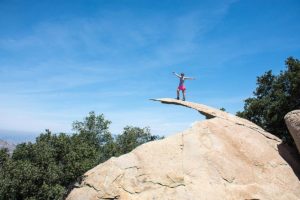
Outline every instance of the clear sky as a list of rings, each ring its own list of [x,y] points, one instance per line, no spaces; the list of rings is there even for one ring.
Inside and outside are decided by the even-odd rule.
[[[72,0],[68,1],[56,0],[0,0],[0,137],[10,132],[20,136],[29,133],[37,135],[47,128],[55,132],[71,132],[71,125],[73,121],[82,119],[92,110],[98,114],[102,113],[112,122],[111,131],[115,134],[120,133],[125,125],[150,126],[154,134],[166,135],[186,129],[195,121],[203,118],[196,112],[185,108],[151,102],[148,98],[175,97],[178,79],[172,75],[173,71],[195,77],[196,81],[187,81],[187,100],[201,103],[218,108],[224,107],[227,111],[234,113],[243,108],[243,100],[251,95],[255,87],[256,77],[268,70],[272,70],[276,73],[284,69],[284,60],[289,56],[300,57],[300,0],[249,0],[231,1],[153,0]]]

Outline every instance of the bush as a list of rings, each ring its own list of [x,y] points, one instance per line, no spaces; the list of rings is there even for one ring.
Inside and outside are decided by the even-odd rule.
[[[115,137],[109,132],[109,126],[111,122],[105,119],[103,114],[97,116],[94,112],[90,112],[83,122],[77,121],[73,123],[73,128],[76,132],[72,135],[68,135],[64,133],[54,134],[47,130],[38,137],[35,143],[23,143],[18,145],[10,158],[7,150],[0,150],[0,200],[15,199],[52,199],[54,200],[63,199],[74,183],[79,180],[84,173],[98,164],[105,161],[113,156],[118,156],[128,152],[139,145],[149,141],[159,139],[159,137],[151,135],[149,128],[125,127],[123,134]]]

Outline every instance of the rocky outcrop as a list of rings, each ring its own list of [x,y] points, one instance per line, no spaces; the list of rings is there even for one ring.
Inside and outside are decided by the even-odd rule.
[[[289,131],[293,138],[296,144],[297,148],[300,154],[300,110],[295,110],[286,114],[284,118]]]
[[[268,199],[293,200],[300,199],[300,183],[294,171],[279,153],[278,148],[281,141],[254,124],[248,121],[222,111],[199,104],[170,99],[158,99],[163,103],[172,103],[193,108],[211,117],[211,119],[195,123],[191,128],[162,140],[147,143],[138,147],[131,152],[117,158],[113,158],[85,173],[83,180],[68,196],[68,200],[98,199],[143,200],[180,199],[185,200],[206,199],[213,200],[225,199],[229,200],[238,199]]]
[[[165,104],[171,104],[184,106],[190,108],[197,110],[200,114],[202,114],[207,117],[206,118],[210,119],[216,117],[227,121],[232,122],[238,125],[245,126],[249,128],[257,131],[261,134],[270,139],[275,140],[279,142],[281,142],[282,141],[273,135],[267,132],[263,129],[255,124],[245,119],[236,116],[218,109],[213,108],[202,104],[184,101],[168,98],[162,98],[160,99],[150,99],[154,101],[158,101]]]

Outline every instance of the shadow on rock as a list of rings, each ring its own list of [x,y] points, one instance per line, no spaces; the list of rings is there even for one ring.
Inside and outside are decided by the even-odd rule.
[[[293,170],[295,174],[298,178],[300,181],[300,156],[296,149],[286,144],[280,143],[282,144],[277,145],[279,154],[280,154],[283,159],[290,165]]]

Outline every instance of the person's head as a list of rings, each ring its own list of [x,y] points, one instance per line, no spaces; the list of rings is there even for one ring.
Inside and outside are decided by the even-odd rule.
[[[184,75],[184,73],[179,74],[183,77]]]

